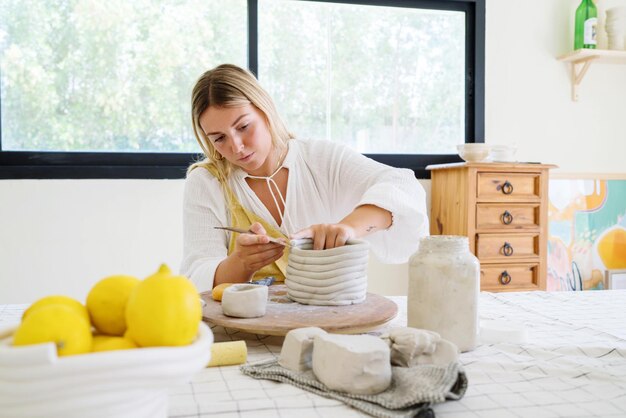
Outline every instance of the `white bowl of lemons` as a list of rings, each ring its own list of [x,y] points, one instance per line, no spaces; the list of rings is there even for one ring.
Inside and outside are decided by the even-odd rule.
[[[0,410],[3,416],[18,417],[167,417],[168,388],[188,381],[209,363],[213,336],[208,326],[201,322],[201,309],[197,291],[187,279],[163,269],[142,281],[115,276],[104,279],[91,289],[86,306],[69,298],[56,296],[45,298],[31,306],[25,313],[20,325],[0,332]],[[102,329],[113,329],[116,335],[102,335]],[[127,323],[120,328],[120,321]]]

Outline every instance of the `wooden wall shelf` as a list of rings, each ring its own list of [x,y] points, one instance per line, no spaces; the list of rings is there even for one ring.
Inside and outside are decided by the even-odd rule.
[[[617,64],[626,64],[626,51],[605,50],[591,49],[580,49],[558,57],[558,60],[569,63],[571,67],[571,71],[572,101],[578,101],[578,87],[592,63]]]

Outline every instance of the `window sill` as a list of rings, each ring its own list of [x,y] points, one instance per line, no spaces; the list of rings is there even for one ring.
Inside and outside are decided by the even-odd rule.
[[[180,179],[185,178],[187,169],[191,163],[203,159],[199,154],[125,153],[29,152],[5,151],[0,153],[0,180],[7,179]],[[391,166],[413,170],[418,179],[430,179],[430,173],[426,169],[426,165],[458,162],[462,161],[458,155],[446,154],[434,155],[418,154],[364,154],[372,159]]]

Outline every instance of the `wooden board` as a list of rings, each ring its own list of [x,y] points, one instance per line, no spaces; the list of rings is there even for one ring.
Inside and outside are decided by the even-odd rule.
[[[202,298],[207,304],[203,309],[203,320],[211,324],[246,332],[257,334],[283,336],[292,329],[304,327],[319,327],[329,332],[349,334],[363,333],[381,326],[393,319],[396,315],[398,310],[397,305],[392,301],[380,295],[368,293],[365,301],[361,304],[341,306],[326,306],[304,305],[293,301],[287,297],[287,290],[285,285],[274,285],[269,287],[269,297],[266,315],[259,318],[236,318],[225,316],[222,312],[221,303],[213,300],[209,292],[201,294]]]

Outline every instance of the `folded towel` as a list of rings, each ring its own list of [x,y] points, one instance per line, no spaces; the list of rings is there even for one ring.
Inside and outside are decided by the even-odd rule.
[[[243,373],[256,379],[267,379],[291,384],[302,389],[325,397],[339,400],[353,407],[373,416],[386,418],[413,417],[418,416],[423,417],[434,416],[430,407],[433,403],[440,403],[449,400],[457,400],[463,397],[467,389],[468,381],[461,365],[456,362],[445,365],[419,365],[411,367],[392,367],[392,382],[389,388],[379,394],[371,395],[356,395],[330,390],[316,378],[311,370],[303,372],[294,372],[279,365],[277,360],[269,360],[254,364],[239,367]]]

